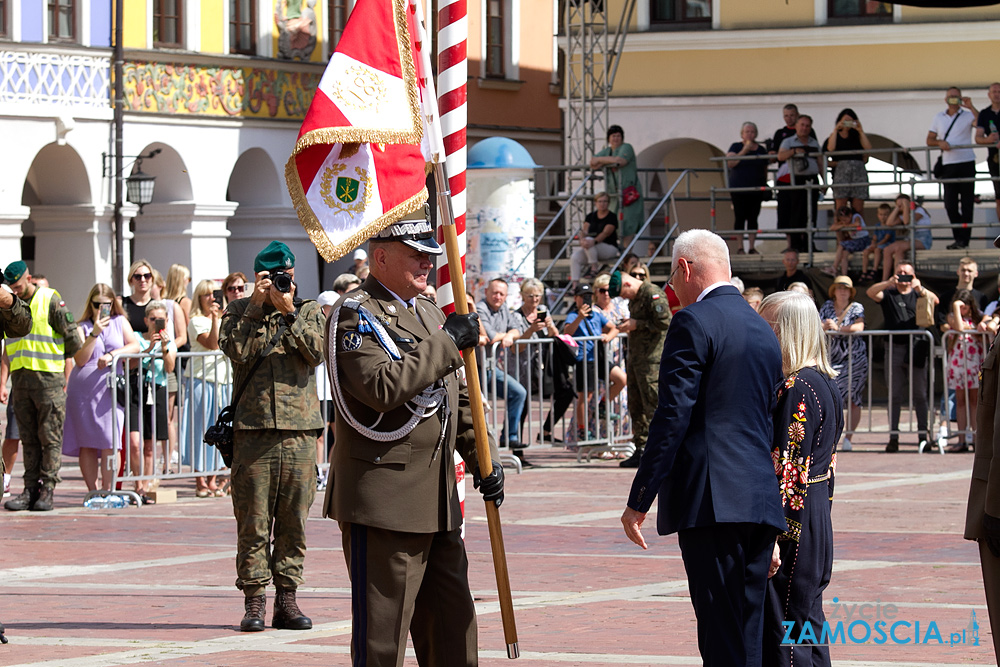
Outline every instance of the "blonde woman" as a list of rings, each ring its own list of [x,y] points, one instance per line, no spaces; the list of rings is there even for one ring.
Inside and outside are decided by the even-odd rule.
[[[833,534],[831,518],[836,446],[844,427],[840,389],[833,379],[837,374],[829,362],[826,339],[813,302],[809,297],[790,291],[774,293],[762,302],[760,314],[773,328],[780,344],[785,381],[778,392],[777,405],[773,414],[774,440],[772,455],[788,530],[778,535],[770,569],[764,623],[764,663],[778,665],[803,664],[830,664],[829,646],[809,644],[788,645],[782,642],[786,621],[801,629],[807,621],[814,627],[823,627],[825,619],[822,604],[823,593],[830,581],[833,562]]]
[[[222,464],[215,449],[207,447],[202,439],[207,428],[213,424],[219,412],[229,403],[231,390],[231,372],[228,360],[221,354],[206,354],[193,357],[183,376],[185,389],[184,402],[180,427],[182,451],[182,459],[185,465],[192,464],[195,471],[208,471],[220,468]],[[219,333],[222,314],[221,304],[214,299],[215,281],[201,280],[195,288],[188,332],[192,353],[211,353],[219,351]],[[202,498],[212,496],[222,496],[223,492],[217,487],[215,476],[196,477],[196,496]]]

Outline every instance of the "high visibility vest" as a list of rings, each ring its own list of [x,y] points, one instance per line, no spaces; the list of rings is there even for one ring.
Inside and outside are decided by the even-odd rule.
[[[7,349],[11,372],[23,369],[43,372],[60,373],[64,372],[65,366],[64,350],[65,346],[63,337],[52,328],[49,322],[49,310],[52,297],[58,293],[52,288],[38,287],[29,305],[33,321],[31,330],[27,336],[7,340]]]

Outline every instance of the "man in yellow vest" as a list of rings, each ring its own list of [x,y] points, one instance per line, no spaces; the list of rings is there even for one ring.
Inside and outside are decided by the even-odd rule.
[[[46,511],[53,509],[53,490],[59,479],[63,426],[65,414],[65,384],[66,358],[72,357],[82,345],[76,322],[57,291],[47,287],[39,287],[32,283],[25,262],[16,260],[4,271],[4,278],[13,292],[27,303],[32,317],[32,326],[27,336],[7,341],[15,415],[22,440],[25,488],[21,494],[3,505],[8,510],[16,511],[23,510]]]

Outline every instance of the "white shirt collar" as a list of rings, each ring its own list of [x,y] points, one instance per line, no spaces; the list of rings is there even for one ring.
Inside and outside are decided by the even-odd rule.
[[[703,290],[696,300],[696,302],[702,301],[709,293],[718,288],[724,286],[731,286],[731,283],[726,281],[721,281],[712,284],[708,286],[705,290]]]

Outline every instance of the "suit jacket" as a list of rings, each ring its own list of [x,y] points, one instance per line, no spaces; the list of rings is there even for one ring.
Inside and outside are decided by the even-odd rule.
[[[441,379],[446,387],[451,414],[443,444],[435,455],[445,408],[422,420],[407,437],[385,443],[367,438],[353,428],[338,407],[335,444],[331,466],[332,482],[328,484],[324,505],[324,517],[403,532],[426,533],[460,528],[462,519],[455,477],[454,450],[458,451],[469,466],[477,466],[475,439],[467,391],[460,386],[457,372],[463,365],[462,357],[451,338],[440,328],[446,317],[431,300],[419,296],[416,301],[420,322],[374,278],[370,276],[360,288],[342,297],[336,308],[347,298],[360,298],[364,307],[380,320],[401,353],[402,360],[392,360],[371,332],[358,332],[359,316],[356,310],[342,307],[336,322],[332,316],[327,323],[326,350],[331,381],[340,385],[348,409],[358,422],[370,427],[382,416],[375,430],[387,433],[402,426],[412,416],[406,402]],[[492,459],[499,465],[497,449],[491,446]],[[337,364],[329,363],[334,350]]]
[[[1000,428],[997,428],[997,421],[1000,417],[996,405],[1000,375],[1000,364],[997,359],[1000,348],[994,341],[983,361],[977,409],[977,429],[975,439],[975,453],[964,537],[971,540],[983,538],[982,519],[985,512],[995,517],[1000,517],[1000,456],[995,455],[997,449],[1000,445]]]
[[[627,506],[646,513],[659,493],[657,528],[660,534],[721,523],[756,523],[786,531],[775,470],[770,455],[772,444],[772,412],[782,374],[781,354],[776,337],[764,320],[747,304],[735,287],[723,286],[712,291],[702,300],[676,312],[669,328],[660,364],[658,405],[650,424],[648,441],[632,486]]]

